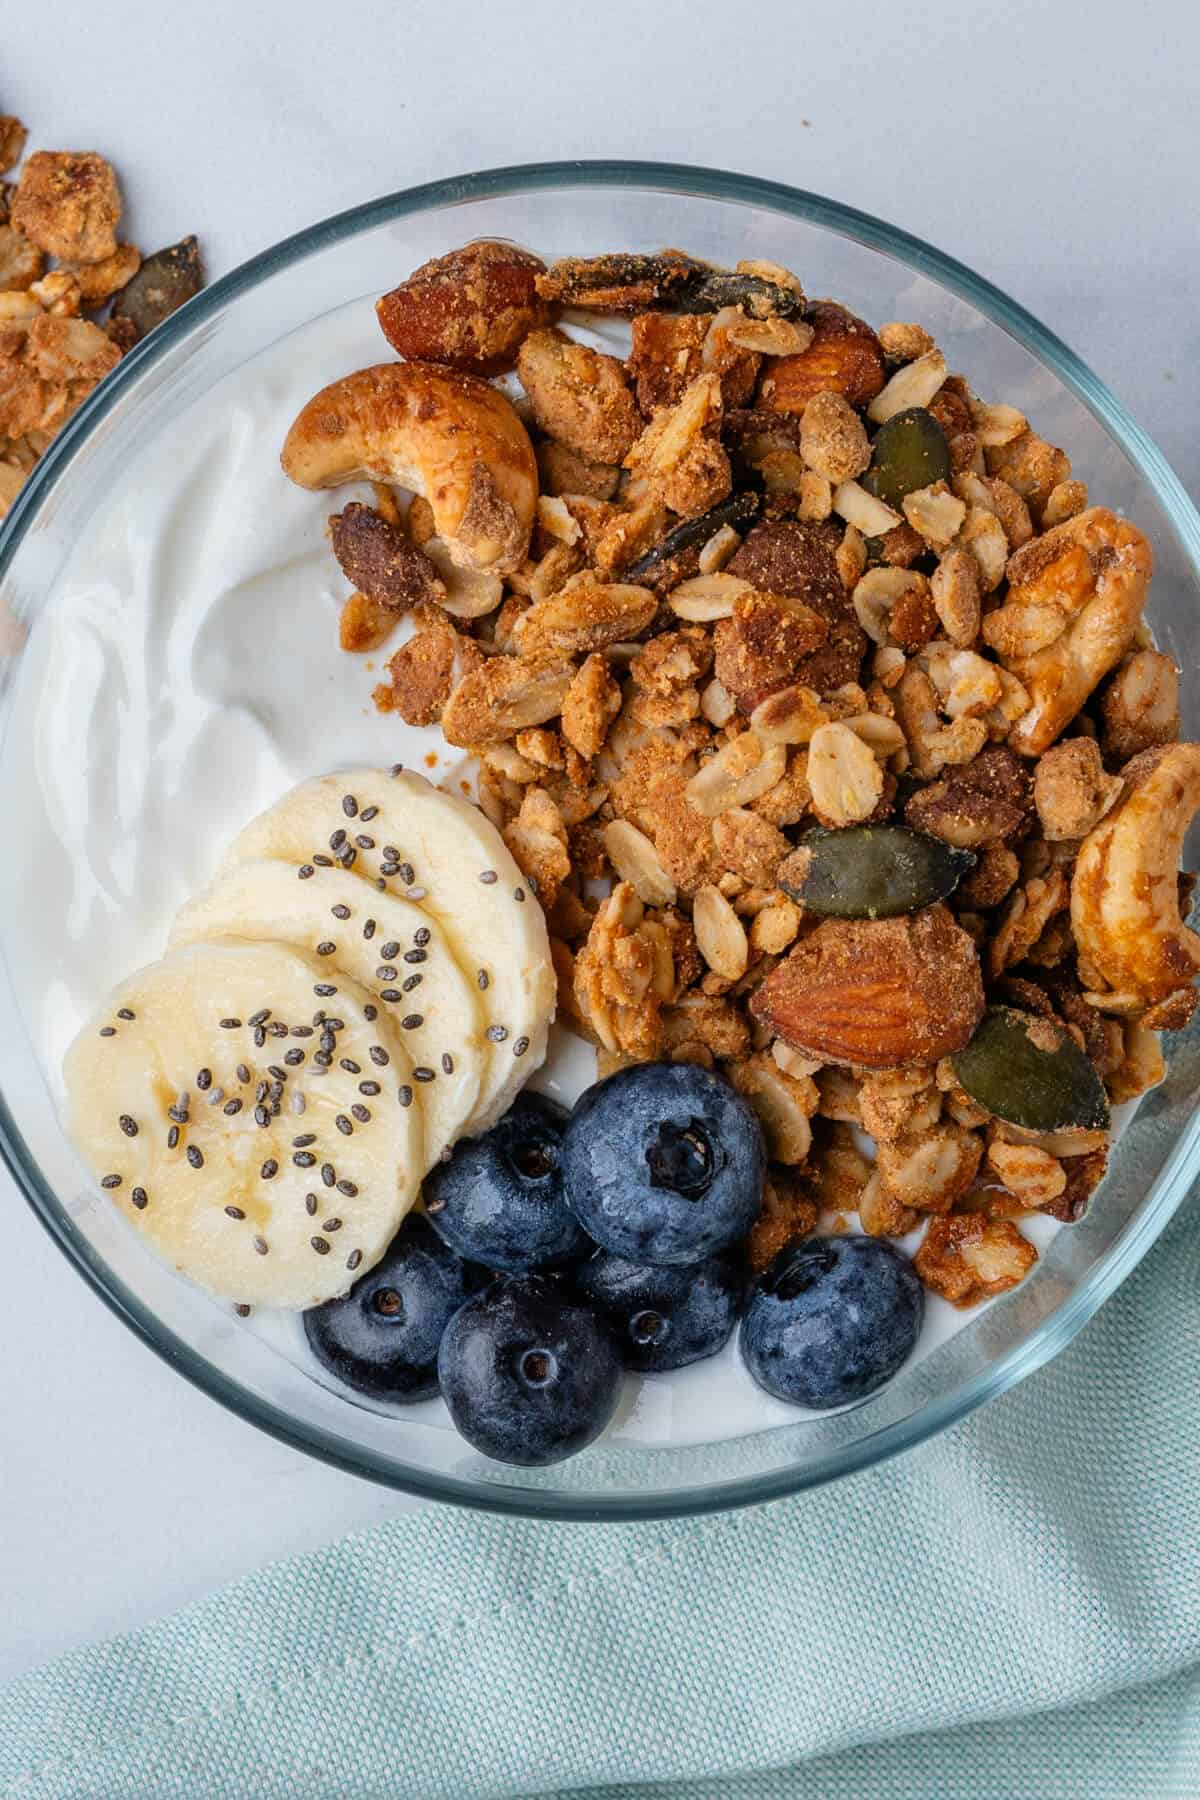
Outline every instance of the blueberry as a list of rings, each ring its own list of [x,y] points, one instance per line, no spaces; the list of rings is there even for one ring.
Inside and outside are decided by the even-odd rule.
[[[753,1378],[767,1391],[788,1402],[813,1409],[827,1409],[861,1399],[888,1381],[908,1358],[919,1336],[924,1310],[924,1291],[910,1259],[887,1241],[860,1235],[807,1240],[784,1248],[753,1290],[740,1335],[741,1352]]]
[[[561,1144],[567,1112],[547,1097],[522,1092],[508,1113],[484,1135],[460,1142],[447,1163],[436,1165],[423,1183],[426,1212],[439,1235],[460,1254],[500,1271],[522,1273],[557,1267],[585,1256],[591,1245],[562,1197]]]
[[[355,1284],[347,1295],[304,1312],[304,1325],[309,1344],[320,1362],[348,1387],[377,1398],[414,1402],[437,1394],[437,1353],[444,1329],[462,1303],[488,1279],[487,1272],[464,1262],[434,1233],[422,1215],[410,1213],[381,1262]]]
[[[534,1277],[502,1277],[460,1308],[444,1334],[438,1361],[440,1386],[458,1430],[476,1449],[497,1460],[525,1467],[555,1463],[581,1450],[601,1433],[615,1409],[621,1382],[620,1358],[608,1333],[587,1308],[571,1299],[560,1281]]]
[[[728,1255],[710,1257],[700,1264],[681,1268],[639,1265],[600,1250],[575,1273],[575,1286],[611,1331],[626,1367],[641,1372],[664,1372],[712,1356],[728,1342],[736,1321],[745,1280],[740,1265]]]
[[[762,1132],[750,1106],[727,1083],[694,1064],[649,1063],[624,1069],[586,1091],[577,1104],[563,1139],[563,1179],[567,1202],[589,1234],[606,1250],[639,1264],[682,1265],[697,1263],[746,1235],[760,1209],[766,1162]]]

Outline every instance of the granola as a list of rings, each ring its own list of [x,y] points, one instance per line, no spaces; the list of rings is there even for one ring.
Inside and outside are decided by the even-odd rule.
[[[1200,750],[1179,740],[1178,671],[1142,623],[1152,554],[1139,529],[1091,500],[1065,454],[1005,399],[978,396],[919,322],[869,325],[833,300],[808,301],[788,271],[753,264],[728,277],[677,251],[542,263],[501,246],[470,246],[421,269],[381,304],[397,349],[484,372],[516,364],[541,488],[525,559],[479,591],[477,613],[455,609],[424,498],[393,518],[351,504],[330,525],[362,634],[414,606],[415,634],[392,658],[378,704],[427,723],[480,760],[480,797],[548,910],[565,1017],[597,1045],[604,1070],[653,1059],[698,1063],[725,1075],[760,1114],[772,1167],[749,1251],[757,1268],[793,1239],[857,1220],[868,1235],[923,1234],[915,1265],[929,1288],[965,1306],[1017,1284],[1037,1260],[1019,1221],[1033,1212],[1078,1219],[1104,1171],[1107,1109],[1160,1077],[1159,1032],[1191,1017],[1200,946],[1179,919],[1173,878],[1182,830],[1200,798]],[[982,1084],[963,1055],[998,1009],[1026,1025],[1022,1054],[1047,1059],[1043,1123],[1023,1121],[996,1068]],[[578,342],[563,306],[630,320],[627,358]],[[811,882],[812,858],[830,837],[853,848],[854,881]],[[1140,910],[1113,911],[1113,869],[1154,895]],[[887,858],[924,845],[899,879]]]
[[[139,326],[122,306],[147,268],[136,246],[116,239],[123,201],[114,169],[95,152],[35,152],[23,158],[28,133],[20,120],[4,115],[0,119],[0,176],[21,165],[15,184],[0,181],[0,519],[9,511],[25,478],[58,431],[145,330],[202,286],[203,272],[193,238],[189,286],[160,307],[156,317]],[[352,609],[341,635],[344,649],[365,648],[373,630],[365,609]]]

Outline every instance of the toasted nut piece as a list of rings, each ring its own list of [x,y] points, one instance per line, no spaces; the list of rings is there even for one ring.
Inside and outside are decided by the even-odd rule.
[[[563,736],[582,756],[590,758],[598,754],[603,746],[610,725],[621,709],[621,689],[612,675],[605,657],[597,652],[589,655],[573,678],[563,701],[561,724]]]
[[[501,575],[518,567],[527,552],[537,496],[537,472],[532,445],[509,400],[479,379],[426,363],[383,364],[361,370],[323,388],[302,410],[287,433],[281,459],[285,473],[303,488],[329,488],[355,480],[383,480],[424,496],[431,506],[436,530],[457,565]]]
[[[939,481],[926,487],[912,491],[904,497],[901,504],[907,521],[933,549],[943,552],[952,543],[962,527],[966,514],[966,505],[952,493],[944,482]]]
[[[5,174],[19,162],[24,150],[27,138],[27,129],[19,119],[11,115],[1,115],[0,120],[0,175]]]
[[[45,266],[45,258],[40,248],[11,225],[0,224],[0,292],[17,292],[29,289],[42,273]]]
[[[618,465],[591,460],[552,439],[546,439],[535,447],[543,494],[556,495],[580,495],[603,502],[614,499],[619,485],[620,471]]]
[[[743,806],[765,794],[780,780],[786,770],[787,754],[783,745],[764,745],[751,730],[727,742],[687,783],[685,792],[688,803],[704,817],[711,818],[734,807]]]
[[[431,564],[445,591],[437,603],[451,617],[467,621],[483,617],[497,609],[503,599],[503,579],[495,570],[463,567],[456,560],[453,547],[439,536],[427,538],[421,546],[422,552]]]
[[[854,481],[844,481],[835,489],[833,497],[833,510],[867,537],[882,536],[903,523],[901,516]]]
[[[424,726],[436,723],[456,682],[480,663],[480,654],[471,640],[465,638],[446,622],[438,621],[419,630],[389,660],[387,667],[391,688],[376,691],[376,703],[381,710],[396,711],[409,725]],[[531,769],[526,779],[532,779],[537,772]]]
[[[554,496],[540,495],[537,504],[537,521],[543,535],[567,546],[575,545],[582,537],[582,529],[562,499]]]
[[[854,732],[841,723],[828,723],[818,727],[810,741],[807,774],[814,808],[823,823],[833,826],[846,826],[860,823],[874,812],[883,791],[883,774],[874,753]]]
[[[877,335],[887,357],[893,362],[911,362],[935,349],[934,340],[923,327],[912,323],[890,322],[881,326]]]
[[[113,255],[118,247],[114,228],[121,215],[122,201],[115,173],[108,162],[92,152],[35,152],[25,160],[11,208],[12,225],[45,252],[69,264],[99,262]]]
[[[1086,484],[1077,480],[1059,482],[1048,495],[1042,510],[1042,528],[1048,530],[1076,516],[1088,507],[1088,490]]]
[[[867,406],[867,417],[877,424],[882,424],[898,413],[912,407],[927,407],[946,379],[946,363],[940,351],[933,349],[899,369]]]
[[[522,657],[490,657],[482,667],[466,675],[453,691],[442,714],[442,731],[448,742],[460,747],[470,747],[499,741],[526,727],[541,724],[558,715],[575,671],[568,665],[553,667],[527,663]]]
[[[802,415],[800,448],[802,455],[811,468],[834,484],[853,479],[865,471],[871,460],[871,446],[859,415],[840,393],[826,392],[814,396],[807,404]]]
[[[1179,692],[1179,671],[1172,658],[1152,649],[1137,650],[1115,672],[1102,697],[1103,741],[1106,754],[1122,763],[1140,752],[1177,740],[1180,729]]]
[[[353,501],[328,521],[333,552],[344,574],[368,599],[400,611],[420,602],[435,602],[445,597],[446,590],[428,556],[411,544],[399,527],[388,522],[379,512]]]
[[[393,608],[372,600],[360,592],[354,592],[343,604],[339,618],[339,643],[342,650],[353,653],[366,652],[380,647],[396,627],[398,615]]]
[[[595,651],[615,643],[635,638],[652,620],[659,604],[652,590],[631,584],[599,583],[586,571],[550,596],[531,605],[516,623],[514,637],[523,654],[543,656],[553,653],[575,654]]]
[[[1122,778],[1105,774],[1098,744],[1090,738],[1076,738],[1053,745],[1037,762],[1034,775],[1034,796],[1044,835],[1051,841],[1083,838],[1116,802],[1122,791]]]
[[[1028,421],[1017,409],[1008,405],[975,403],[971,408],[973,428],[979,444],[986,448],[996,448],[1010,443],[1028,429]]]
[[[76,278],[82,300],[86,306],[98,306],[127,285],[139,271],[142,261],[140,251],[132,244],[120,243],[113,254],[99,262],[73,264],[69,271]]]
[[[986,454],[989,473],[1003,477],[1030,505],[1032,512],[1040,516],[1054,488],[1071,477],[1071,462],[1064,452],[1051,445],[1031,430],[1027,430],[1005,445],[989,449]]]
[[[902,918],[879,920],[824,919],[763,982],[750,1002],[751,1014],[770,1030],[807,1054],[856,1067],[891,1068],[934,1062],[966,1044],[984,1011],[979,961],[972,941],[955,923],[946,907],[939,904]]]
[[[724,572],[696,576],[680,583],[671,591],[668,604],[678,616],[690,622],[704,623],[731,616],[735,599],[752,591],[750,583]]]
[[[745,929],[727,899],[712,884],[701,888],[695,896],[693,906],[693,923],[698,948],[710,968],[727,980],[736,981],[745,973],[748,964],[749,952]]]
[[[1009,586],[1005,604],[985,620],[982,632],[989,643],[1002,642],[997,636],[1013,609],[1045,608],[1070,620],[1061,634],[1043,647],[1027,654],[1000,654],[1001,660],[1027,689],[1033,704],[1014,726],[1009,741],[1023,754],[1038,755],[1050,746],[1082,706],[1101,678],[1121,660],[1137,629],[1152,569],[1152,550],[1142,533],[1107,509],[1093,508],[1038,538],[1015,555],[1009,566]]]
[[[1177,875],[1186,831],[1200,804],[1200,745],[1181,743],[1141,753],[1124,767],[1125,795],[1088,835],[1080,849],[1071,885],[1071,923],[1080,952],[1114,992],[1137,994],[1147,1003],[1157,1002],[1193,980],[1200,967],[1200,935],[1185,927],[1179,914]]]
[[[1033,1145],[1015,1145],[996,1139],[988,1145],[987,1160],[1009,1192],[1031,1209],[1043,1206],[1063,1193],[1067,1184],[1066,1172],[1058,1159]]]
[[[918,1273],[926,1285],[958,1307],[968,1307],[1018,1284],[1037,1260],[1037,1250],[1010,1221],[990,1221],[981,1213],[963,1213],[933,1217],[914,1261]]]
[[[673,905],[677,895],[676,885],[665,868],[651,840],[629,821],[618,819],[610,822],[603,829],[605,848],[619,880],[629,883],[644,903],[652,906]]]
[[[975,557],[963,546],[951,546],[942,555],[930,583],[932,600],[940,622],[951,642],[964,648],[972,645],[978,636],[981,618],[979,570]]]
[[[137,271],[118,292],[114,300],[108,328],[139,341],[202,289],[205,279],[205,271],[195,235],[191,235],[146,257]]]
[[[884,382],[884,356],[874,332],[862,320],[834,302],[814,302],[803,316],[815,333],[809,347],[799,355],[772,360],[760,385],[759,405],[768,411],[801,413],[815,394],[832,390],[843,395],[854,406],[861,406],[878,393]]]
[[[642,428],[640,417],[621,362],[573,341],[557,329],[549,328],[531,332],[521,345],[517,360],[518,375],[532,406],[537,423],[548,434],[582,456],[601,462],[620,463]]]
[[[492,375],[512,366],[520,343],[530,330],[546,323],[553,309],[537,294],[536,277],[546,269],[539,257],[508,244],[481,239],[422,265],[400,285],[381,297],[376,308],[383,333],[399,354],[410,360],[436,362],[474,373]]]

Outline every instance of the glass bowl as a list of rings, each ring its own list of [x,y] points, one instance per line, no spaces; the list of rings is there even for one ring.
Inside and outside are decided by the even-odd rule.
[[[1065,446],[1095,496],[1135,518],[1153,540],[1157,567],[1149,614],[1159,642],[1186,669],[1200,668],[1200,519],[1157,449],[1089,370],[1027,312],[965,267],[890,226],[824,198],[748,177],[686,167],[616,163],[550,164],[504,169],[432,184],[361,206],[293,237],[214,284],[126,357],[56,440],[17,499],[0,538],[0,794],[10,822],[36,774],[28,740],[9,728],[22,694],[25,631],[31,644],[54,601],[56,577],[84,522],[120,488],[128,462],[217,381],[293,331],[352,300],[376,295],[417,264],[475,236],[507,237],[547,255],[678,245],[723,265],[758,256],[796,268],[812,292],[832,294],[872,320],[918,319],[984,394],[1018,405],[1050,439]],[[11,829],[0,876],[7,919],[0,976],[0,1151],[39,1218],[85,1279],[152,1349],[214,1398],[276,1437],[361,1477],[437,1499],[520,1514],[611,1520],[699,1512],[773,1499],[863,1468],[925,1439],[1011,1386],[1061,1349],[1144,1254],[1183,1198],[1197,1166],[1200,1030],[1167,1041],[1167,1078],[1139,1107],[1085,1220],[1056,1234],[1032,1276],[866,1402],[833,1416],[806,1417],[738,1439],[666,1449],[599,1444],[572,1461],[532,1474],[482,1460],[452,1432],[364,1410],[318,1384],[152,1257],[89,1185],[59,1120],[53,1086],[22,1023],[11,976],[22,960],[22,906],[40,879]],[[1184,733],[1200,731],[1200,685],[1184,685]]]

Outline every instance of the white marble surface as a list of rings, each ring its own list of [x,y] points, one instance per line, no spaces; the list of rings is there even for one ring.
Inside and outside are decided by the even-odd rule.
[[[50,33],[43,9],[8,7],[4,21],[0,108],[25,118],[35,147],[100,148],[120,166],[133,237],[146,248],[196,230],[215,274],[314,219],[385,191],[472,168],[558,157],[636,156],[729,167],[819,190],[893,220],[967,261],[1022,300],[1091,362],[1159,442],[1191,489],[1200,485],[1195,372],[1200,352],[1194,193],[1200,138],[1194,101],[1200,17],[1191,0],[1018,0],[990,11],[915,0],[906,5],[702,7],[689,0],[583,6],[564,0],[379,7],[377,1],[213,0],[201,7],[148,9],[138,0],[111,0],[103,10],[66,0]],[[403,1501],[281,1448],[188,1387],[119,1325],[62,1260],[2,1174],[7,1279],[0,1317],[0,1681],[71,1647],[159,1616],[268,1559],[390,1516]]]

